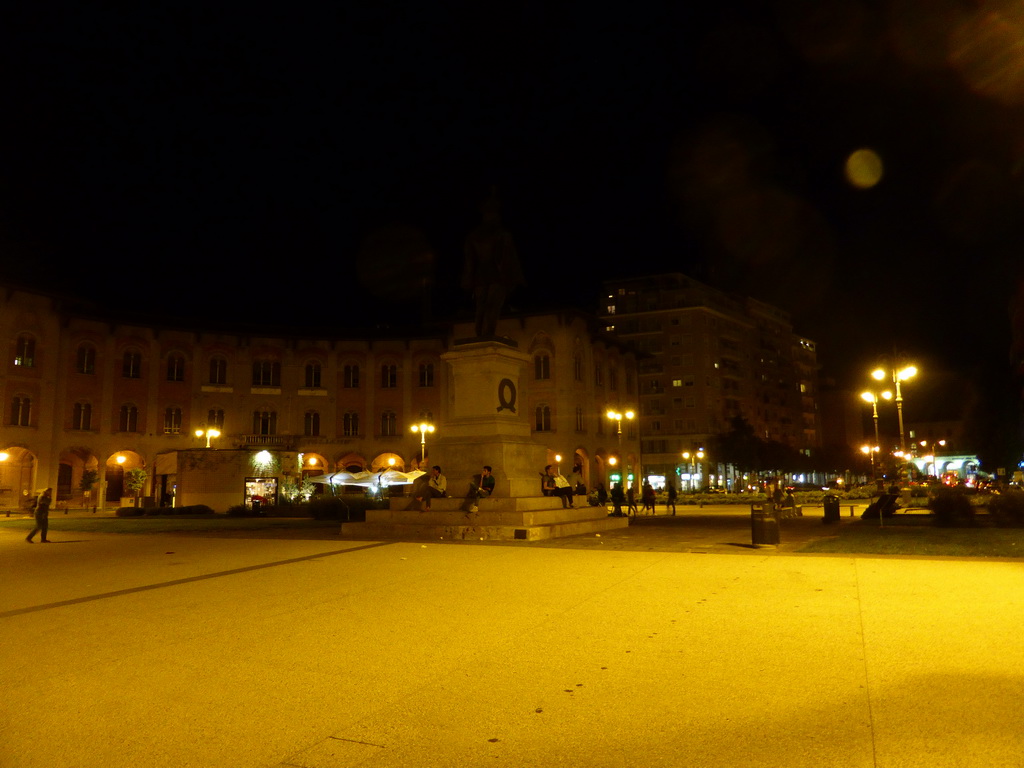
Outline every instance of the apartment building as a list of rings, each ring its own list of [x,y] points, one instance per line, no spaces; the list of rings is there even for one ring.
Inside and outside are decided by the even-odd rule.
[[[188,451],[269,451],[280,486],[304,476],[346,469],[376,469],[392,459],[407,470],[420,467],[421,441],[409,428],[425,419],[442,429],[450,404],[449,374],[442,357],[458,339],[472,336],[472,324],[449,323],[385,333],[305,336],[267,330],[234,332],[126,317],[55,296],[6,285],[0,293],[0,404],[0,508],[24,507],[41,488],[53,487],[58,505],[118,506],[125,493],[125,473],[140,467],[148,474],[143,494],[153,503],[171,503],[184,490],[178,487],[178,455]],[[503,318],[498,331],[531,356],[518,393],[533,434],[568,466],[579,460],[590,483],[604,481],[609,458],[638,464],[639,441],[635,431],[619,437],[605,415],[608,407],[636,397],[635,358],[626,346],[604,333],[596,317],[570,311]],[[247,494],[245,484],[231,480],[224,496],[242,504]],[[85,473],[95,473],[99,482],[87,498],[81,486]],[[431,462],[429,441],[424,459]]]
[[[814,342],[795,333],[786,311],[754,299],[727,294],[681,274],[674,273],[605,282],[605,297],[599,310],[608,331],[633,344],[638,353],[639,395],[638,402],[644,471],[650,476],[679,480],[683,489],[734,483],[725,469],[708,450],[713,436],[728,433],[735,418],[747,420],[757,436],[809,454],[820,448],[820,432],[816,401],[818,369]]]

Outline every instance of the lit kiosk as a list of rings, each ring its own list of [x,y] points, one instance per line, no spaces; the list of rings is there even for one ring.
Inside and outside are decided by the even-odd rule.
[[[520,380],[530,358],[504,339],[459,339],[442,358],[449,376],[446,413],[433,438],[428,464],[441,466],[448,483],[448,498],[431,499],[429,513],[407,498],[392,499],[390,510],[367,510],[365,523],[342,524],[342,534],[354,538],[373,538],[495,540],[534,540],[604,531],[628,526],[628,518],[609,518],[604,507],[592,507],[584,502],[573,508],[563,508],[560,499],[541,495],[540,473],[546,463],[547,448],[533,438],[529,421],[520,404]],[[496,483],[494,496],[480,499],[470,494],[471,484],[483,465],[492,465]]]

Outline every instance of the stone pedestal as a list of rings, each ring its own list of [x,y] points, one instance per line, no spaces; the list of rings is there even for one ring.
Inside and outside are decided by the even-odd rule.
[[[447,479],[449,498],[432,499],[429,511],[422,511],[420,504],[407,498],[393,499],[389,510],[368,510],[365,523],[343,523],[341,533],[345,537],[365,539],[398,539],[531,540],[598,532],[628,526],[628,518],[611,518],[604,507],[590,507],[582,496],[575,499],[580,507],[563,509],[560,499],[541,495],[541,474],[547,461],[547,448],[532,437],[530,416],[520,405],[520,379],[531,357],[501,340],[468,340],[457,344],[441,358],[449,366],[449,399],[444,417],[428,447],[431,465],[439,465]],[[484,499],[468,498],[470,483],[485,464],[492,467],[496,482],[494,496]]]
[[[450,373],[447,418],[441,423],[430,448],[431,464],[440,465],[448,481],[449,494],[454,497],[466,494],[469,483],[485,464],[491,466],[496,480],[495,497],[540,496],[540,475],[547,460],[547,448],[532,438],[529,416],[520,405],[520,379],[531,357],[512,346],[495,340],[474,341],[457,344],[442,357]]]

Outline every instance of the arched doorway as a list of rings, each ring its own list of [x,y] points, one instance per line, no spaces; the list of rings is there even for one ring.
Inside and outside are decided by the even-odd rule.
[[[12,509],[26,508],[35,498],[36,457],[31,451],[19,446],[9,446],[0,453],[0,506]]]
[[[104,498],[106,502],[120,506],[122,501],[128,494],[126,489],[125,476],[128,471],[134,469],[144,469],[145,465],[140,455],[131,450],[124,450],[111,455],[107,460],[105,466],[105,478],[106,491]]]
[[[87,449],[82,447],[75,447],[62,452],[59,458],[58,479],[56,493],[56,501],[65,502],[70,506],[78,505],[87,506],[94,504],[99,477],[98,470],[98,458]]]

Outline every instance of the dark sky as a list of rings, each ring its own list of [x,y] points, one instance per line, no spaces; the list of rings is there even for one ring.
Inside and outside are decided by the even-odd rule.
[[[353,316],[386,318],[414,305],[424,276],[432,278],[434,307],[467,306],[458,289],[463,237],[479,220],[476,206],[493,183],[500,189],[505,223],[516,239],[530,286],[514,299],[520,305],[566,302],[593,310],[602,278],[673,270],[789,308],[799,331],[816,340],[826,369],[853,387],[880,356],[899,352],[932,372],[932,381],[1005,371],[1008,337],[1006,303],[1021,273],[1024,62],[1014,49],[1024,38],[1024,21],[1008,1],[723,0],[700,3],[429,3],[336,3],[279,5],[176,4],[173,10],[113,12],[32,4],[5,11],[0,225],[4,273],[18,279],[173,314],[217,316],[331,328]],[[858,148],[872,148],[884,163],[881,181],[865,190],[844,178],[844,162]]]

